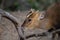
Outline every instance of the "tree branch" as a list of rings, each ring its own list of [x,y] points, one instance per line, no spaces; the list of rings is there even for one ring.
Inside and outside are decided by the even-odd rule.
[[[19,22],[16,17],[15,17],[9,13],[1,9],[0,8],[0,12],[1,16],[6,18],[10,20],[10,22],[11,20],[13,24],[14,24],[17,31],[20,38],[23,37],[24,38],[23,32],[22,31],[22,27],[21,27]]]

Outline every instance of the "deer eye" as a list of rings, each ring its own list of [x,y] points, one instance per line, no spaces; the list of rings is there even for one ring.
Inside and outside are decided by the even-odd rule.
[[[32,19],[28,19],[28,22],[32,21],[30,20]]]

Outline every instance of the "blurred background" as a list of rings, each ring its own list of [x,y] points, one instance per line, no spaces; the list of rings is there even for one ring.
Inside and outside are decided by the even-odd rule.
[[[48,6],[56,2],[57,0],[0,0],[0,8],[6,10],[10,11],[14,11],[21,10],[21,11],[28,10],[32,8],[38,10],[46,10]],[[58,0],[59,3],[60,0]]]
[[[0,9],[2,9],[9,12],[10,13],[15,17],[17,18],[20,23],[20,27],[21,26],[26,18],[26,14],[27,15],[29,10],[32,8],[33,9],[43,11],[41,10],[46,10],[48,7],[49,6],[54,3],[58,1],[59,3],[60,1],[60,0],[0,0]],[[18,34],[13,23],[9,20],[6,18],[2,17],[2,19],[0,19],[0,40],[18,40],[19,38]],[[33,40],[33,39],[35,40],[37,38],[34,39],[34,37],[32,37],[32,40]],[[45,38],[40,39],[43,40],[41,39],[45,40]],[[28,30],[27,33],[29,32]],[[49,40],[48,38],[47,40]],[[49,35],[49,37],[50,37],[50,36]]]

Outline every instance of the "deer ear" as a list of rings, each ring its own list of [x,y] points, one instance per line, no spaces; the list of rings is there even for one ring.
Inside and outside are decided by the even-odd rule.
[[[40,12],[39,20],[41,20],[45,18],[45,13],[46,15],[45,11],[41,11],[43,12]]]

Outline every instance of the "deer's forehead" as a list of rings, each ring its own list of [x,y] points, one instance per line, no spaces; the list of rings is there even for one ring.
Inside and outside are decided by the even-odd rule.
[[[46,14],[43,10],[42,12],[36,13],[31,13],[33,14],[29,15],[28,19],[29,18],[32,17],[30,18],[39,17],[37,18],[41,19],[45,18]]]
[[[30,9],[28,12],[27,17],[28,17],[34,13],[36,11],[34,9]]]

